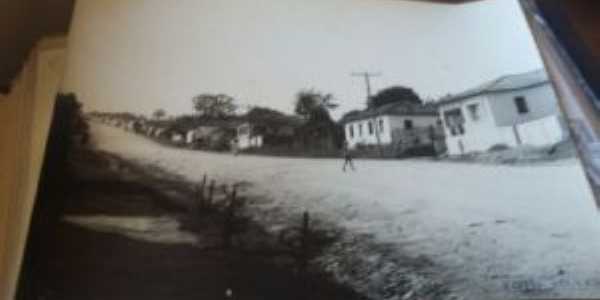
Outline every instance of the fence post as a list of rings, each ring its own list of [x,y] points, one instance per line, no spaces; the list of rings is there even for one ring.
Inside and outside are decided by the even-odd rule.
[[[235,186],[232,187],[231,200],[231,204],[235,209],[235,206],[238,204],[236,203],[237,197],[237,190]]]
[[[194,209],[195,209],[199,212],[201,212],[203,208],[204,205],[203,204],[204,200],[202,199],[203,193],[202,185],[200,184],[195,184],[194,187],[194,201],[195,199],[194,205],[195,203]]]
[[[227,185],[223,184],[225,185],[222,185],[223,193],[227,195],[228,194],[228,190]]]
[[[300,252],[301,250],[300,261],[300,271],[305,273],[307,266],[308,255],[309,247],[309,226],[310,218],[309,213],[305,211],[303,214],[302,224],[301,231],[301,247]]]
[[[303,214],[300,240],[301,244],[299,262],[298,260],[299,268],[299,274],[301,278],[303,286],[302,285],[303,292],[302,290],[303,299],[309,299],[310,288],[308,274],[308,262],[310,254],[310,216],[307,210]]]
[[[223,238],[224,248],[229,249],[232,245],[232,240],[234,228],[236,203],[236,196],[237,192],[234,186],[232,190],[230,198],[226,210],[224,223]]]
[[[207,202],[208,206],[212,206],[213,199],[215,186],[216,183],[214,179],[212,179],[210,184],[209,189],[208,201]]]
[[[206,186],[207,176],[205,173],[203,176],[203,179],[199,187],[199,191],[198,189],[197,194],[200,209],[205,209],[206,207],[205,188]]]

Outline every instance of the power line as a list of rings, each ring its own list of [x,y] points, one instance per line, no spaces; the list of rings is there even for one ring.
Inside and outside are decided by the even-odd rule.
[[[371,85],[371,78],[376,77],[380,77],[382,73],[378,72],[355,72],[351,73],[352,78],[353,77],[360,77],[364,78],[366,89],[367,103],[368,103],[372,96]]]
[[[356,77],[360,77],[364,78],[366,89],[366,97],[367,95],[366,101],[368,110],[371,106],[370,102],[372,97],[371,86],[371,78],[376,77],[380,77],[382,73],[378,72],[370,72],[364,71],[366,72],[355,72],[351,73],[351,76]],[[380,155],[382,157],[384,156],[383,149],[381,142],[380,132],[379,127],[377,120],[377,116],[368,122],[374,127],[375,134]]]

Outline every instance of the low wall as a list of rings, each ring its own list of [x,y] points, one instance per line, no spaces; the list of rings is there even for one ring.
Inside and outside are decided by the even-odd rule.
[[[554,144],[562,141],[568,137],[567,128],[560,116],[554,115],[540,119],[517,125],[517,131],[523,145],[538,146],[542,146]]]

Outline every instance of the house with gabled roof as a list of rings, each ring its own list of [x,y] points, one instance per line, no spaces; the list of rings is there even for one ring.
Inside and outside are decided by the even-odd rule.
[[[439,116],[443,121],[449,155],[461,155],[466,153],[487,151],[495,148],[516,147],[521,145],[540,146],[551,145],[565,140],[568,136],[567,127],[561,116],[557,100],[545,70],[536,70],[530,72],[504,76],[485,83],[475,88],[441,99],[438,103]]]
[[[260,148],[264,146],[292,146],[297,128],[305,122],[297,117],[288,115],[278,111],[262,107],[255,107],[242,118],[244,122],[240,123],[236,130],[236,147],[240,150],[252,148]]]
[[[348,115],[341,122],[344,127],[345,139],[350,149],[365,148],[384,147],[389,149],[393,148],[392,154],[396,155],[408,149],[415,147],[430,146],[434,146],[436,133],[436,128],[439,128],[439,123],[438,114],[435,105],[431,104],[408,104],[401,102],[396,102],[383,105],[376,108],[371,108]]]

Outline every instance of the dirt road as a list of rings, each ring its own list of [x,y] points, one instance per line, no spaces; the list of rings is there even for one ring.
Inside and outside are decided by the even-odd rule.
[[[103,125],[93,124],[92,131],[97,148],[143,164],[155,166],[197,182],[206,174],[221,181],[252,183],[245,193],[259,199],[251,207],[256,220],[275,231],[289,219],[306,210],[313,212],[321,221],[331,223],[357,236],[368,236],[377,244],[391,245],[391,253],[383,255],[373,248],[348,245],[347,252],[358,252],[362,263],[371,266],[367,274],[354,278],[344,273],[341,277],[361,289],[368,290],[382,276],[382,266],[399,253],[413,257],[425,256],[446,271],[437,275],[452,281],[454,290],[465,296],[507,297],[537,295],[546,296],[581,297],[600,294],[600,285],[593,280],[600,277],[600,220],[582,170],[575,159],[518,167],[449,163],[420,160],[392,161],[356,160],[357,171],[342,173],[342,160],[283,158],[221,154],[166,147],[144,137]],[[326,261],[333,265],[338,262],[333,254]]]

